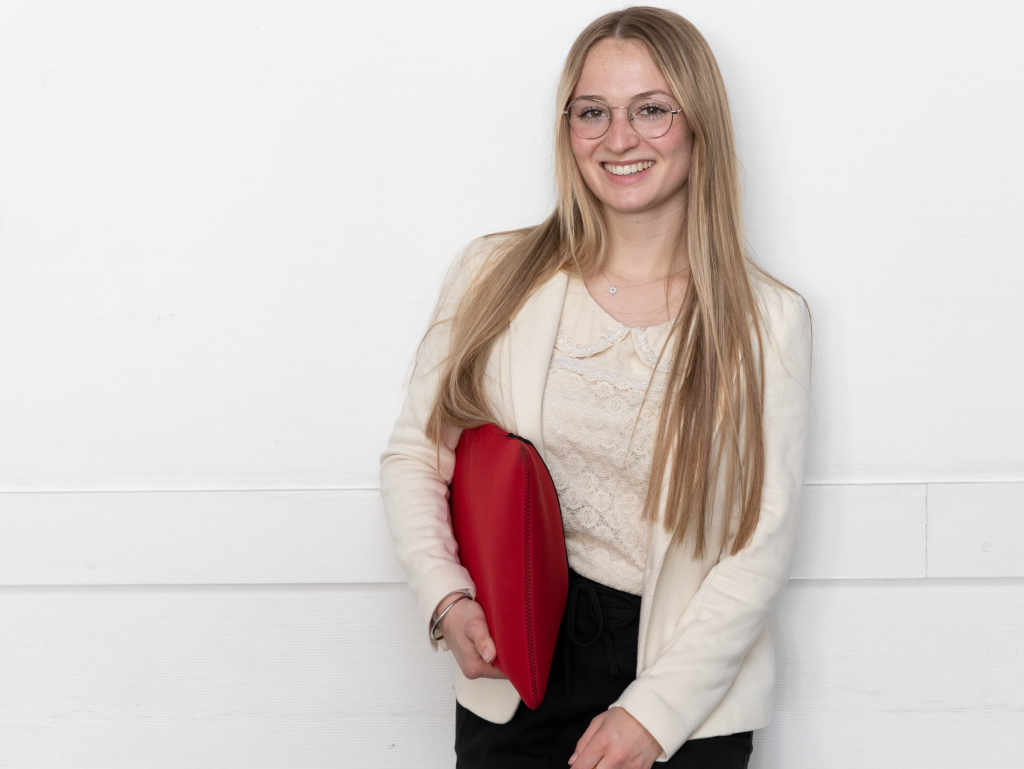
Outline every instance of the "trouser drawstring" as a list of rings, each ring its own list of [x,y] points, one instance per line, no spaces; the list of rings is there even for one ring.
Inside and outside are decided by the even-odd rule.
[[[567,700],[571,698],[572,686],[572,646],[584,648],[596,643],[599,639],[603,640],[609,664],[610,675],[619,675],[613,643],[609,630],[626,626],[638,615],[641,598],[609,588],[585,578],[571,579],[566,615],[565,664],[565,691]],[[588,593],[590,617],[596,622],[597,630],[589,640],[580,641],[576,629],[576,611],[579,595],[584,589]],[[620,616],[609,618],[605,616],[605,608],[615,613],[622,612]],[[598,593],[607,600],[603,608]]]

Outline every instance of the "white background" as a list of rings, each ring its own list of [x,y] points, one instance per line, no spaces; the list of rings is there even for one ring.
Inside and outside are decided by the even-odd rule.
[[[558,70],[573,39],[592,18],[620,6],[596,2],[342,4],[301,2],[52,3],[9,0],[0,7],[0,767],[452,767],[453,699],[444,655],[431,655],[381,521],[377,461],[402,399],[402,383],[448,261],[472,237],[538,222],[553,205],[550,135]],[[1024,745],[1024,335],[1024,53],[1024,10],[1017,2],[756,2],[721,0],[671,4],[704,32],[717,56],[729,91],[744,172],[749,242],[758,260],[808,298],[815,322],[814,415],[803,528],[794,575],[773,622],[780,665],[775,724],[755,735],[754,768],[1019,766]]]

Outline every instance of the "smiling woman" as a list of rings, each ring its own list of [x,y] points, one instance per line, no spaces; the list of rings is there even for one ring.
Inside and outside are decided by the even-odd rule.
[[[707,42],[689,22],[668,10],[640,7],[604,15],[583,31],[568,54],[559,85],[555,138],[558,204],[548,220],[535,227],[479,239],[454,264],[419,354],[404,407],[381,460],[381,485],[389,526],[425,623],[454,658],[457,765],[463,769],[573,765],[574,769],[649,768],[659,759],[674,767],[745,768],[752,750],[752,732],[770,722],[774,668],[768,616],[789,575],[802,490],[810,379],[810,317],[802,298],[754,265],[743,246],[737,159],[724,83]],[[558,494],[568,556],[570,592],[545,694],[537,710],[528,710],[503,674],[490,631],[470,574],[459,562],[446,499],[462,430],[493,423],[531,441],[547,465]]]

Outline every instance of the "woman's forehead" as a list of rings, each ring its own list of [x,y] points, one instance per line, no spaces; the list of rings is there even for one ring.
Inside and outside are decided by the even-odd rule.
[[[594,97],[617,104],[624,99],[626,103],[638,97],[659,95],[671,97],[672,92],[668,83],[646,48],[638,41],[606,39],[596,44],[588,53],[579,79],[573,93],[573,98],[584,96]]]

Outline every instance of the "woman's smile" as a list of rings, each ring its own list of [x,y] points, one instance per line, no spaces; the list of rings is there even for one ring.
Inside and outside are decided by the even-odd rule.
[[[623,185],[629,185],[637,183],[648,176],[648,172],[654,166],[656,161],[649,160],[626,162],[603,162],[599,164],[612,183]]]

